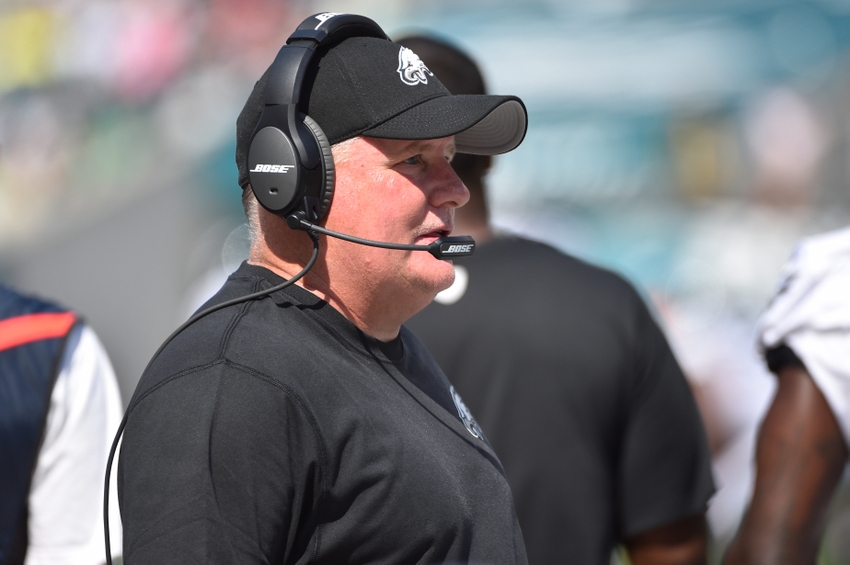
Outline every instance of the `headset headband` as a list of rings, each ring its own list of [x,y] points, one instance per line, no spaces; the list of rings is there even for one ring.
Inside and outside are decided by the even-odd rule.
[[[310,219],[319,221],[327,211],[331,201],[335,182],[333,160],[329,142],[317,123],[308,116],[306,110],[309,95],[306,91],[305,78],[313,67],[318,51],[323,52],[348,38],[360,36],[390,40],[378,24],[366,17],[350,14],[320,13],[305,19],[291,35],[279,52],[269,69],[263,97],[263,109],[251,139],[249,151],[249,177],[257,199],[265,208],[284,217],[296,209],[302,209]]]
[[[390,40],[376,22],[366,17],[352,14],[337,14],[323,13],[308,17],[303,21],[287,40],[286,46],[282,47],[271,67],[264,95],[265,106],[287,104],[300,106],[302,95],[304,77],[318,48],[328,48],[350,37],[372,37]]]

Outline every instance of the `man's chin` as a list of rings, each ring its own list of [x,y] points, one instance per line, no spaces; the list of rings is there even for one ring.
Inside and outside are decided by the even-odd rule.
[[[422,298],[426,298],[430,302],[436,294],[448,288],[453,284],[455,276],[453,264],[449,261],[437,259],[426,253],[416,252],[420,253],[407,267],[408,273],[406,277],[418,293],[422,293]]]
[[[439,261],[449,268],[446,270],[445,275],[435,279],[433,294],[435,296],[439,293],[451,287],[455,279],[455,273],[452,262],[449,260],[441,260]]]

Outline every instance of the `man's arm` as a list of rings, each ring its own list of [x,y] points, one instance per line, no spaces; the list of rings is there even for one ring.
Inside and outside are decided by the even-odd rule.
[[[35,469],[29,496],[28,543],[25,565],[56,563],[98,564],[104,562],[103,520],[103,474],[113,434],[121,418],[122,405],[116,377],[106,352],[93,330],[87,326],[77,326],[70,335],[60,363],[58,376],[52,391],[44,436]],[[110,510],[114,515],[112,520],[113,548],[120,549],[120,532],[116,505],[113,501]]]
[[[707,542],[707,527],[704,514],[700,514],[660,526],[652,530],[635,535],[625,543],[632,565],[702,565],[706,564]]]
[[[626,504],[622,505],[624,537],[622,541],[633,565],[705,565],[708,544],[705,512],[708,502],[715,491],[711,468],[711,458],[705,430],[691,389],[660,329],[645,308],[636,334],[639,338],[635,365],[639,370],[630,404],[630,417],[626,439],[625,456],[622,460]]]
[[[805,368],[797,365],[787,365],[778,370],[778,390],[760,430],[756,452],[757,473],[753,498],[738,533],[726,555],[723,565],[768,564],[804,565],[815,563],[831,497],[842,475],[848,454],[848,450],[835,416],[823,395]]]

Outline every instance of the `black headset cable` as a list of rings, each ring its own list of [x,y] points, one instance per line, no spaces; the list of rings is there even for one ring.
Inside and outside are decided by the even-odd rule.
[[[317,259],[319,251],[319,238],[314,230],[306,230],[313,242],[313,249],[311,257],[303,269],[293,277],[278,285],[251,294],[238,297],[212,306],[196,313],[180,326],[164,341],[153,355],[142,373],[144,375],[148,370],[153,362],[172,339],[189,326],[198,320],[212,313],[227,307],[266,296],[290,286],[303,277],[313,266]],[[128,406],[116,433],[107,459],[104,492],[104,504],[103,509],[106,561],[106,565],[113,565],[112,561],[109,526],[109,511],[110,477],[113,460],[130,412],[130,406]]]

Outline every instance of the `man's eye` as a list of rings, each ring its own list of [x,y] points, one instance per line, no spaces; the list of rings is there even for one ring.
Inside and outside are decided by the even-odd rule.
[[[419,163],[420,161],[420,157],[419,155],[415,155],[404,160],[403,162],[406,164],[411,165],[415,165]]]

